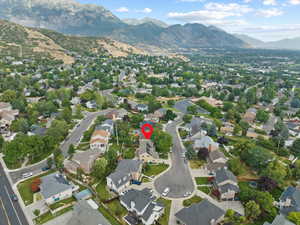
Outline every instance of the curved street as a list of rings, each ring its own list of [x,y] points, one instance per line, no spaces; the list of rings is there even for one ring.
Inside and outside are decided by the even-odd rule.
[[[180,119],[171,123],[166,126],[166,132],[172,136],[173,140],[172,155],[171,153],[172,166],[169,170],[159,177],[154,181],[154,187],[158,193],[162,194],[165,188],[169,187],[170,191],[167,196],[169,198],[179,198],[188,197],[184,195],[188,192],[192,194],[195,188],[194,185],[187,162],[181,155],[186,151],[182,145],[181,140],[177,132],[177,126],[183,121]]]

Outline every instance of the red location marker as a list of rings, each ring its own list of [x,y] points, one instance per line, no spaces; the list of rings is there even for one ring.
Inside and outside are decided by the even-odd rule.
[[[153,126],[151,124],[147,123],[143,125],[141,129],[141,130],[143,134],[146,139],[150,139],[152,135],[153,131]]]

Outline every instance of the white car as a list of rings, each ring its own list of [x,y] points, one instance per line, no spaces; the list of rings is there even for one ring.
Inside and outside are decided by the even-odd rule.
[[[23,179],[26,178],[33,176],[33,173],[31,172],[27,173],[22,174],[22,177]]]
[[[170,191],[170,188],[168,187],[166,188],[165,188],[162,194],[162,196],[167,196]]]

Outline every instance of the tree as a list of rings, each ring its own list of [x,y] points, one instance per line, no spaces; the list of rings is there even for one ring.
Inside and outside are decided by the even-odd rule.
[[[261,214],[260,206],[254,201],[253,200],[248,202],[247,201],[245,208],[245,214],[248,220],[253,221]]]
[[[300,223],[300,212],[290,212],[287,217],[287,219],[293,222],[297,225],[299,225]]]
[[[154,129],[154,131],[152,135],[152,139],[156,147],[157,152],[164,154],[168,153],[169,152],[171,148],[173,143],[172,142],[172,136],[165,132],[159,129]]]
[[[47,160],[47,166],[50,168],[52,168],[53,162],[53,158],[51,157],[50,156]]]
[[[36,178],[31,184],[31,191],[34,193],[38,192],[40,189],[39,185],[41,184],[41,180],[38,178]]]
[[[75,152],[75,148],[73,144],[72,143],[69,147],[68,152],[69,155],[73,155]]]
[[[238,159],[240,158],[233,158],[228,161],[228,166],[231,171],[237,176],[238,176],[244,173],[244,171],[245,173],[244,168],[240,160]]]
[[[21,118],[17,120],[14,120],[11,125],[11,131],[16,132],[21,132],[25,134],[29,131],[30,127],[28,122],[25,118]]]
[[[284,180],[288,174],[286,167],[280,162],[277,160],[276,160],[269,163],[266,169],[262,170],[262,175],[270,178],[277,181],[279,184],[283,183]]]
[[[277,186],[277,182],[274,180],[268,177],[264,176],[262,176],[258,181],[258,185],[259,189],[263,191],[267,191],[269,192],[276,188]]]
[[[291,107],[294,108],[300,108],[300,99],[298,98],[293,98],[291,102]]]
[[[187,112],[193,115],[197,114],[198,108],[196,105],[192,105],[187,107]]]
[[[2,95],[1,96],[1,101],[7,102],[11,102],[10,103],[16,99],[17,98],[17,94],[16,91],[9,89],[5,91],[4,91]]]
[[[104,158],[102,158],[98,160],[94,163],[92,170],[92,173],[94,177],[101,181],[102,180],[105,178],[106,172],[106,168],[108,164],[107,160]]]
[[[209,152],[207,148],[201,148],[198,150],[198,154],[197,154],[199,159],[202,160],[206,160],[209,154]]]
[[[34,212],[33,212],[36,217],[38,217],[40,214],[40,210],[39,209],[35,209]]]
[[[0,137],[0,152],[2,152],[2,149],[4,145],[5,141],[3,137],[2,136],[1,134]]]
[[[189,114],[185,114],[183,117],[183,121],[186,123],[190,123],[193,117],[193,116]]]
[[[293,153],[298,155],[299,153],[300,155],[300,139],[296,139],[293,144],[291,148],[291,149]]]
[[[185,155],[188,160],[192,160],[197,158],[197,154],[193,148],[192,146],[189,146],[185,149],[187,149],[186,154],[187,155]]]
[[[167,110],[166,113],[163,118],[164,121],[169,121],[173,120],[178,116],[171,110]]]
[[[67,122],[68,123],[70,123],[72,120],[72,112],[71,108],[67,107],[66,107],[61,111],[60,116],[60,118]]]
[[[272,195],[268,192],[257,192],[256,197],[256,202],[261,206],[259,207],[271,216],[271,217],[275,217],[277,213],[277,211],[273,203],[275,201]]]
[[[256,120],[262,123],[264,123],[268,121],[269,117],[269,113],[263,110],[258,110],[256,116]]]

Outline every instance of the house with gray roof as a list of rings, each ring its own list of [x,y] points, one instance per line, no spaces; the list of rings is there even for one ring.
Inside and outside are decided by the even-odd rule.
[[[137,151],[138,158],[142,161],[148,163],[148,162],[157,163],[159,159],[159,155],[156,151],[154,144],[151,140],[145,139],[140,139],[140,142],[139,147]]]
[[[233,173],[226,168],[224,167],[217,170],[216,171],[215,179],[214,184],[215,188],[219,191],[221,200],[234,200],[235,196],[239,191],[239,188],[237,179]]]
[[[155,201],[156,199],[153,195],[151,189],[147,188],[145,188],[142,190],[131,189],[126,192],[120,196],[120,203],[130,212],[132,212],[136,214],[138,218],[138,220],[141,220],[143,224],[148,225],[154,224],[164,212],[164,206],[160,203]]]
[[[284,215],[280,214],[281,215],[277,215],[273,221],[272,223],[266,222],[262,225],[295,225],[294,223],[286,219]]]
[[[225,211],[212,203],[206,199],[205,199],[199,203],[195,204],[192,204],[190,207],[184,208],[177,212],[175,215],[177,222],[177,224],[184,225],[216,225],[222,221],[224,219]]]
[[[208,164],[207,162],[206,168],[212,173],[215,173],[215,171],[224,167],[226,167],[226,164],[228,160],[224,154],[224,153],[219,150],[209,151],[209,156],[207,160]]]
[[[108,188],[113,191],[119,194],[127,187],[129,186],[131,181],[134,180],[139,180],[141,175],[143,162],[139,160],[125,159],[120,161],[119,161],[118,165],[115,171],[109,175],[106,179]]]
[[[174,108],[183,113],[186,114],[188,113],[188,107],[191,106],[196,106],[197,108],[197,113],[207,114],[211,114],[206,110],[204,109],[197,105],[196,105],[189,100],[188,99],[184,99],[186,100],[177,101],[174,106]]]
[[[66,225],[112,225],[108,221],[98,210],[93,208],[86,200],[81,200],[75,205],[74,206],[70,220],[68,221]]]
[[[202,148],[205,148],[209,150],[209,151],[213,151],[218,149],[219,148],[219,144],[215,142],[214,141],[211,137],[207,136],[204,136],[199,139],[195,140],[194,147],[194,148],[196,151]]]
[[[300,190],[294,187],[290,186],[289,186],[280,196],[278,205],[281,213],[285,215],[287,215],[291,212],[300,212]]]
[[[58,173],[53,173],[48,175],[41,178],[40,191],[45,200],[48,205],[52,204],[58,201],[66,199],[72,197],[72,193],[76,189],[75,185],[68,181],[62,174]]]

